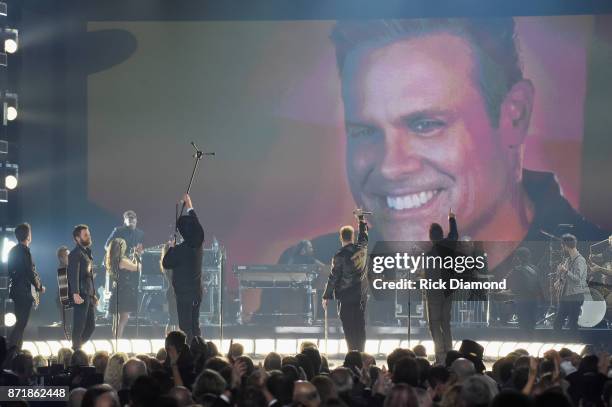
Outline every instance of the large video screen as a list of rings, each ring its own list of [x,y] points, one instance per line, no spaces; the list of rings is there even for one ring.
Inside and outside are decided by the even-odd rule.
[[[560,224],[572,224],[579,239],[596,240],[605,234],[600,220],[581,217],[581,203],[597,198],[581,196],[585,156],[583,146],[590,69],[593,63],[593,16],[558,16],[477,19],[321,21],[163,21],[89,22],[88,31],[118,30],[135,45],[130,55],[112,66],[88,75],[88,192],[90,201],[119,218],[125,209],[135,210],[149,246],[168,240],[174,225],[175,203],[185,191],[193,166],[191,142],[216,154],[201,161],[191,194],[210,244],[213,235],[226,247],[231,264],[275,264],[284,252],[302,239],[312,239],[317,257],[329,260],[338,246],[338,227],[354,221],[352,212],[357,206],[374,213],[370,218],[373,239],[398,241],[425,240],[432,221],[446,226],[449,211],[456,213],[460,235],[476,240],[518,241],[535,238],[541,229],[551,231]],[[605,109],[612,110],[612,97],[597,102]],[[600,184],[609,184],[608,174],[601,174]]]

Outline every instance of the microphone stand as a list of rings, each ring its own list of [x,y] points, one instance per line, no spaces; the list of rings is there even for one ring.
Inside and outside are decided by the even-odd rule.
[[[213,156],[216,154],[213,152],[204,152],[198,148],[196,144],[192,140],[191,145],[195,151],[193,158],[195,158],[194,166],[191,174],[187,189],[186,194],[189,194],[194,181],[198,166],[200,161],[205,155],[209,156]],[[183,200],[180,211],[179,213],[178,208],[178,203],[175,207],[175,224],[174,241],[176,246],[177,239],[178,225],[178,221],[180,217],[183,213],[185,208],[186,202]],[[222,281],[220,283],[222,286]],[[199,321],[199,315],[198,318]]]
[[[214,156],[216,154],[213,152],[204,152],[197,147],[192,140],[191,144],[195,151],[195,153],[193,156],[195,159],[194,165],[188,185],[186,194],[189,194],[191,189],[200,160],[206,155],[210,156]],[[175,213],[176,217],[175,228],[175,243],[176,241],[176,231],[178,231],[178,220],[182,215],[185,208],[185,203],[183,200],[180,212],[176,211]]]

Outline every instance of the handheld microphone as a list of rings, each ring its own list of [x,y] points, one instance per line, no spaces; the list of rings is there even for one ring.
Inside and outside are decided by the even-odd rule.
[[[362,215],[373,215],[373,212],[369,211],[363,211],[359,209],[355,209],[357,210],[353,210],[353,215],[357,215],[355,216]]]

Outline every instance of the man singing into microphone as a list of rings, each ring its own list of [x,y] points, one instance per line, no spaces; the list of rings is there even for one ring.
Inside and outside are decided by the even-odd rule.
[[[187,336],[188,344],[193,337],[201,335],[199,324],[199,314],[203,291],[202,284],[202,264],[204,233],[203,229],[196,215],[189,195],[185,193],[183,200],[188,214],[180,216],[177,222],[177,228],[184,241],[175,246],[173,241],[168,243],[169,247],[161,262],[165,269],[172,269],[172,283],[176,297],[179,327]]]
[[[340,229],[340,239],[342,246],[334,256],[332,262],[332,268],[323,296],[323,308],[327,309],[329,299],[338,299],[338,310],[347,342],[348,350],[364,351],[366,339],[365,324],[366,290],[365,278],[366,274],[367,244],[368,239],[367,228],[363,211],[359,210],[354,212],[359,221],[359,230],[357,243],[354,243],[354,228],[348,224]]]

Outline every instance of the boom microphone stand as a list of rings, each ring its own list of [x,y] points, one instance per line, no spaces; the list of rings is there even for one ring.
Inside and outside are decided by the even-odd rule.
[[[213,152],[204,152],[198,148],[192,140],[191,145],[195,151],[193,158],[195,158],[194,166],[191,175],[188,185],[187,189],[186,194],[189,194],[194,181],[195,176],[200,160],[205,156],[213,156],[216,154]],[[174,239],[175,245],[177,240],[178,225],[178,221],[184,210],[186,204],[183,200],[180,212],[178,210],[178,204],[175,208],[175,226]],[[199,315],[198,317],[198,325],[199,323]],[[222,326],[222,318],[220,321]],[[224,283],[221,280],[220,284]],[[221,331],[222,333],[222,327]]]
[[[191,189],[200,160],[205,156],[213,156],[216,154],[213,152],[204,152],[197,147],[192,140],[191,144],[195,151],[193,158],[195,158],[194,166],[191,175],[187,189],[186,194],[189,194]],[[175,243],[176,241],[176,231],[178,231],[178,220],[182,215],[185,208],[185,203],[183,200],[180,212],[175,213],[176,217],[175,226]]]

